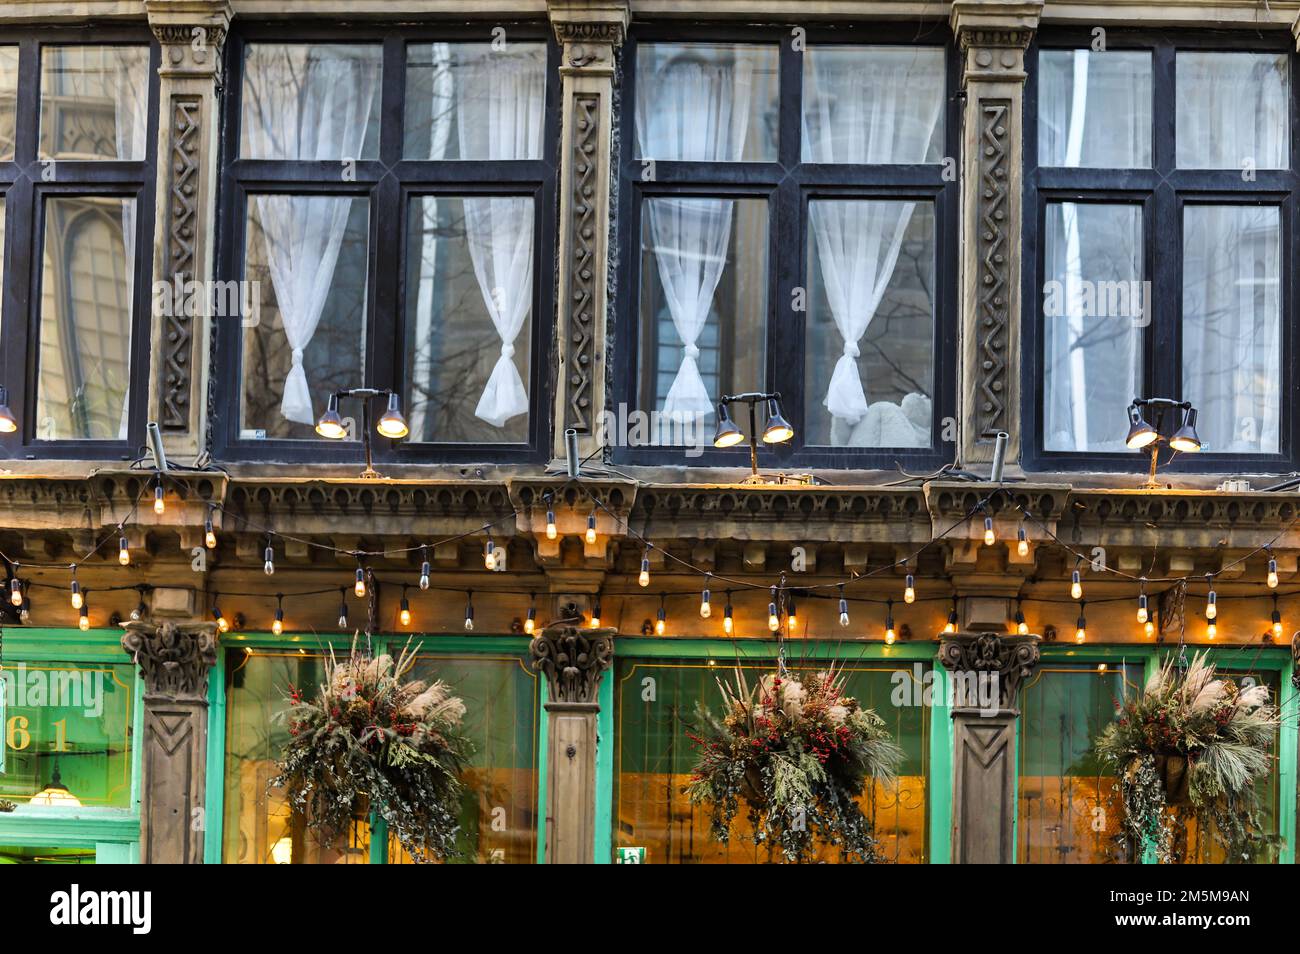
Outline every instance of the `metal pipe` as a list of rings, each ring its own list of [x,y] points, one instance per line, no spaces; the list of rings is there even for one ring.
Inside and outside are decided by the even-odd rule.
[[[168,470],[168,464],[164,450],[159,425],[154,420],[147,423],[147,436],[155,462],[155,469],[161,472]]]
[[[575,428],[566,428],[564,432],[568,478],[573,479],[580,477],[580,471],[581,463],[578,456],[578,436]]]
[[[993,459],[990,476],[990,481],[996,483],[1002,483],[1005,459],[1009,436],[1008,432],[1002,431],[994,432],[995,442]]]

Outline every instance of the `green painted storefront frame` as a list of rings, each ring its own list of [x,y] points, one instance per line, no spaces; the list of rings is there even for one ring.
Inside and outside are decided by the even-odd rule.
[[[143,736],[143,682],[137,668],[132,681],[130,808],[52,808],[0,813],[0,844],[28,847],[94,848],[96,864],[139,862],[142,749],[138,742]],[[65,662],[120,665],[131,662],[121,647],[121,630],[8,627],[3,633],[3,664]]]

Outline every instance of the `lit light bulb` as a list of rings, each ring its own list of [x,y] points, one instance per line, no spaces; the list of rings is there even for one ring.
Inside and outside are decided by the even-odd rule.
[[[71,592],[70,596],[72,609],[80,609],[83,604],[83,596],[81,592],[79,583],[74,577],[71,583]]]
[[[984,541],[985,545],[992,546],[996,541],[996,536],[994,532],[994,526],[991,516],[985,516],[984,521]]]
[[[958,624],[958,615],[955,607],[950,610],[943,631],[944,633],[949,634],[956,632]]]
[[[1212,640],[1216,638],[1217,634],[1217,625],[1214,621],[1210,621],[1207,625],[1207,637]]]
[[[366,594],[366,586],[364,569],[358,565],[355,575],[354,592],[357,598],[363,598]]]
[[[11,579],[10,586],[10,601],[13,606],[20,607],[23,602],[22,582],[16,576]]]
[[[638,581],[640,586],[645,587],[649,585],[650,581],[650,572],[649,549],[647,548],[643,553]]]
[[[1147,623],[1149,618],[1148,603],[1148,599],[1145,593],[1138,595],[1137,621],[1140,623]]]
[[[283,609],[278,607],[275,613],[271,629],[274,635],[280,636],[283,631]]]
[[[163,515],[165,511],[164,493],[162,485],[160,483],[155,486],[155,491],[153,509],[156,515]]]
[[[218,630],[223,633],[228,632],[230,628],[229,622],[224,616],[218,606],[214,604],[212,612],[213,617],[216,622]]]
[[[118,558],[120,565],[125,566],[130,564],[130,555],[126,536],[122,535],[119,540],[119,551]]]
[[[1081,582],[1080,572],[1076,569],[1072,572],[1070,594],[1072,599],[1079,600],[1082,596],[1083,592]]]
[[[485,570],[496,570],[496,558],[494,541],[489,537],[486,542],[485,548],[484,559]]]
[[[1028,556],[1029,548],[1024,527],[1022,525],[1018,530],[1017,554],[1022,557]]]
[[[896,635],[892,613],[887,615],[885,623],[885,643],[892,646],[896,640]]]
[[[770,594],[768,627],[771,632],[775,632],[779,630],[780,626],[780,622],[777,609],[777,589],[773,587]]]
[[[467,631],[474,631],[474,610],[472,602],[472,598],[467,598],[467,602],[465,612],[464,629]]]
[[[274,574],[275,570],[274,563],[274,552],[272,546],[269,541],[264,551],[264,573],[269,576]]]
[[[588,516],[585,540],[587,544],[595,544],[597,540],[596,519],[594,512]]]
[[[1214,590],[1210,590],[1207,599],[1207,603],[1205,613],[1207,620],[1213,620],[1217,618],[1217,595]]]
[[[1023,612],[1018,606],[1014,619],[1018,635],[1027,635],[1029,630]]]
[[[554,540],[558,537],[558,532],[555,521],[554,510],[548,509],[546,513],[546,527],[545,531],[548,539]]]
[[[843,589],[841,586],[838,610],[839,610],[839,623],[841,627],[849,627],[848,601],[843,594]]]
[[[348,617],[346,612],[346,608],[343,608],[338,618],[337,623],[339,630],[345,630],[348,628]]]
[[[906,577],[904,595],[904,602],[911,605],[915,600],[914,576],[909,573]]]
[[[591,620],[591,628],[599,628],[601,624],[601,604],[599,598],[597,598],[593,606]]]
[[[711,617],[711,596],[710,591],[706,585],[702,592],[700,610],[699,610],[701,618],[707,619]]]
[[[530,604],[524,624],[524,630],[526,634],[530,635],[534,634],[536,626],[536,607]]]
[[[1080,605],[1080,613],[1077,622],[1075,638],[1077,643],[1083,644],[1086,639],[1086,621],[1082,605]]]
[[[723,624],[724,632],[728,635],[732,635],[734,626],[733,615],[733,609],[729,599],[725,605],[724,610],[724,619]]]
[[[1275,639],[1281,639],[1283,632],[1283,626],[1279,610],[1274,608],[1271,615],[1272,633]]]
[[[205,520],[205,544],[208,549],[215,549],[217,545],[217,541],[210,513]]]
[[[666,612],[662,603],[657,612],[655,628],[656,634],[660,636],[664,635],[666,630]]]
[[[1149,620],[1144,624],[1144,632],[1146,637],[1149,638],[1153,637],[1155,632],[1155,625],[1153,621]]]
[[[88,631],[89,627],[88,608],[84,603],[80,610],[79,623],[79,629],[82,631]]]
[[[787,600],[787,625],[789,632],[793,634],[797,630],[798,624],[798,616],[796,603],[792,595]]]
[[[399,618],[402,626],[410,626],[412,618],[408,599],[402,596],[399,606]]]
[[[1274,558],[1270,558],[1268,562],[1267,581],[1268,588],[1277,588],[1279,580],[1277,569],[1277,563]]]

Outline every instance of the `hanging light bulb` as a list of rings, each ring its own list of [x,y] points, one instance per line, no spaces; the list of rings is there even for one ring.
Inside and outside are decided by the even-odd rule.
[[[787,596],[786,614],[788,631],[793,634],[797,631],[798,623],[798,618],[796,602],[792,593]]]
[[[402,594],[399,605],[399,619],[402,626],[410,626],[412,618],[411,614],[409,601],[406,594],[406,587],[403,588]]]
[[[467,601],[465,609],[465,614],[464,627],[466,631],[473,631],[474,627],[474,610],[472,600],[472,591],[467,591]]]
[[[546,512],[546,526],[545,531],[547,539],[554,540],[558,537],[558,532],[555,520],[555,514],[548,501],[548,508]]]
[[[72,564],[70,568],[72,577],[70,585],[70,598],[72,609],[80,609],[83,602],[83,597],[79,583],[76,577],[76,565]]]
[[[1139,592],[1136,617],[1138,622],[1144,624],[1148,622],[1150,617],[1148,605],[1148,597],[1144,591]],[[1143,589],[1146,583],[1143,582]]]
[[[585,538],[586,544],[595,544],[597,540],[596,517],[594,511],[588,516]]]
[[[991,547],[996,541],[996,536],[994,530],[993,520],[991,516],[986,515],[984,518],[984,544]]]
[[[1072,571],[1070,592],[1071,598],[1077,601],[1082,598],[1083,592],[1080,572],[1077,568]]]
[[[79,621],[79,629],[82,631],[88,631],[89,627],[88,606],[88,602],[84,601],[80,608]]]
[[[130,555],[128,545],[127,537],[123,534],[119,539],[119,551],[118,558],[120,565],[125,566],[130,564]]]
[[[278,636],[282,634],[283,630],[283,622],[284,616],[282,604],[283,597],[281,593],[276,595],[277,603],[277,607],[275,612],[271,629],[274,635]]]
[[[849,623],[848,602],[844,594],[844,585],[840,583],[839,590],[839,623],[841,627],[848,627]]]
[[[346,598],[346,590],[340,588],[340,601],[339,616],[337,622],[339,629],[345,631],[348,629],[348,612]]]
[[[1217,595],[1213,587],[1212,578],[1206,577],[1210,583],[1210,587],[1207,597],[1207,603],[1205,613],[1207,620],[1214,620],[1217,616]]]
[[[1207,629],[1206,634],[1208,639],[1213,640],[1217,637],[1217,625],[1216,621],[1212,620],[1207,623]]]
[[[495,570],[497,565],[495,549],[495,543],[489,533],[485,544],[484,561],[485,569],[490,571]]]
[[[524,624],[524,630],[527,635],[533,635],[536,628],[536,617],[535,594],[530,592],[530,603]]]
[[[10,601],[13,606],[17,607],[21,607],[23,600],[23,594],[22,583],[17,574],[20,565],[15,564],[13,569],[14,575],[10,581]]]
[[[422,561],[418,587],[422,590],[428,590],[430,583],[430,575],[431,569],[428,557],[427,547],[422,547]]]
[[[724,617],[723,626],[725,634],[732,635],[734,627],[733,614],[733,608],[731,602],[731,592],[727,591],[724,609]]]
[[[958,615],[956,598],[954,597],[943,631],[946,634],[956,633],[958,626]]]
[[[269,576],[274,574],[275,570],[274,563],[274,553],[272,543],[272,537],[268,535],[266,546],[264,550],[264,573]]]
[[[1282,620],[1278,606],[1278,598],[1275,594],[1273,597],[1273,609],[1271,615],[1271,629],[1274,639],[1281,639],[1283,632]]]
[[[710,575],[706,575],[705,583],[702,592],[700,608],[700,617],[706,619],[710,618],[711,614],[711,596],[709,586]]]
[[[358,566],[355,573],[354,592],[355,596],[359,598],[365,597],[366,593],[365,573],[362,565],[358,561]]]
[[[1017,599],[1016,605],[1017,607],[1014,618],[1017,634],[1022,635],[1027,635],[1029,631],[1023,612],[1022,607],[1021,600]]]
[[[1270,555],[1268,562],[1267,577],[1267,584],[1269,588],[1277,588],[1279,580],[1277,569],[1277,560]]]
[[[1086,620],[1084,610],[1086,604],[1081,602],[1080,605],[1080,613],[1077,622],[1075,638],[1077,643],[1081,644],[1086,641]]]
[[[591,628],[599,628],[601,624],[601,602],[599,594],[597,594],[593,604],[591,619]]]
[[[650,572],[649,547],[647,546],[643,552],[638,582],[640,586],[645,587],[649,585],[650,581]]]
[[[915,598],[914,575],[908,574],[905,581],[904,602],[908,604],[914,603]]]
[[[1153,637],[1155,633],[1155,625],[1152,620],[1148,620],[1144,625],[1144,633],[1147,638]]]
[[[894,627],[894,620],[892,614],[892,600],[887,600],[887,613],[885,623],[885,641],[886,645],[893,645],[896,640],[896,635]]]
[[[215,549],[217,545],[217,540],[214,529],[212,515],[214,508],[210,506],[205,521],[204,530],[205,528],[205,544],[208,549]]]
[[[219,632],[224,633],[229,631],[230,625],[219,607],[219,600],[218,595],[214,594],[212,613],[213,619],[215,620]]]
[[[156,515],[163,515],[165,511],[164,491],[160,478],[155,486],[153,509]]]
[[[1028,556],[1029,550],[1029,546],[1027,540],[1025,528],[1022,524],[1018,529],[1017,534],[1017,552],[1020,557],[1024,557]]]
[[[666,630],[666,611],[664,603],[666,594],[660,593],[660,604],[657,612],[655,628],[656,634],[660,636],[664,635]]]
[[[770,591],[768,627],[771,632],[775,632],[779,630],[780,626],[777,604],[778,596],[777,589],[774,585]]]

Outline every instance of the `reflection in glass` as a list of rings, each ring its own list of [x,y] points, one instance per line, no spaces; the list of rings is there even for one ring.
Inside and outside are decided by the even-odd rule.
[[[544,43],[511,43],[503,52],[483,43],[412,44],[407,48],[404,158],[420,160],[517,160],[542,158],[541,141],[545,118],[546,52]]]
[[[1141,390],[1145,329],[1150,322],[1150,288],[1143,280],[1142,212],[1140,206],[1063,202],[1046,205],[1045,278],[1043,293],[1044,414],[1043,433],[1046,450],[1123,452],[1127,428],[1125,408]]]
[[[14,159],[18,76],[19,48],[14,45],[2,45],[0,49],[0,160],[10,160]]]
[[[533,200],[525,197],[452,198],[425,196],[414,198],[409,205],[406,346],[407,409],[412,441],[525,443],[528,436],[528,393],[533,285]]]
[[[861,200],[809,202],[808,274],[811,281],[805,336],[805,439],[809,444],[840,447],[927,448],[932,446],[935,248],[933,207],[927,203]]]
[[[1147,51],[1108,51],[1099,53],[1086,49],[1072,50],[1043,50],[1039,57],[1039,106],[1038,157],[1041,166],[1112,168],[1150,168],[1152,160],[1152,79],[1151,54]]]
[[[1289,169],[1289,55],[1284,53],[1205,52],[1179,51],[1176,56],[1177,108],[1177,166],[1184,168],[1230,169]]]
[[[945,56],[942,48],[908,47],[823,46],[810,48],[803,57],[804,88],[802,158],[805,163],[912,164],[940,162],[943,137],[942,111],[945,97]]]
[[[683,792],[697,757],[686,731],[695,723],[697,702],[718,710],[722,703],[715,679],[718,670],[702,660],[634,660],[620,657],[615,664],[615,790],[614,847],[645,847],[647,864],[762,863],[781,860],[780,848],[755,847],[743,805],[735,820],[729,844],[720,844],[710,836],[708,807],[691,804]],[[890,784],[869,783],[860,803],[875,829],[884,861],[896,863],[925,863],[927,855],[929,705],[897,705],[890,702],[902,678],[905,685],[916,678],[910,667],[904,665],[849,663],[844,668],[847,692],[886,721],[905,754],[897,779]],[[751,686],[770,668],[745,665],[745,675]],[[840,857],[834,846],[823,845],[817,860],[834,862]],[[643,694],[643,679],[653,678],[657,692],[649,702]],[[918,699],[923,689],[913,682]]]
[[[42,263],[36,421],[36,440],[126,440],[135,266],[135,200],[113,196],[52,196],[46,200],[44,211],[44,251]]]
[[[241,158],[310,161],[377,158],[378,154],[379,101],[382,49],[379,45],[250,43],[246,48],[241,96]]]
[[[638,46],[636,124],[639,155],[654,160],[708,162],[775,161],[778,133],[777,47],[769,46],[703,43],[651,43]]]
[[[754,199],[735,200],[687,197],[656,197],[645,200],[642,210],[639,377],[639,410],[658,413],[658,427],[629,437],[639,443],[678,444],[695,442],[685,429],[702,428],[702,433],[713,434],[716,401],[723,394],[764,389],[766,378],[766,355],[768,219],[766,201]]]
[[[145,46],[66,45],[41,47],[40,157],[58,159],[97,159],[144,160],[146,151],[149,79],[148,71],[149,49]]]
[[[366,357],[365,297],[367,274],[369,206],[366,198],[331,195],[275,195],[249,196],[246,241],[245,280],[253,283],[251,294],[258,304],[259,321],[243,333],[241,437],[245,439],[319,439],[314,430],[317,414],[334,390],[362,386]]]
[[[1275,206],[1231,206],[1187,205],[1184,209],[1183,233],[1182,360],[1183,397],[1199,409],[1197,429],[1206,450],[1233,453],[1275,453],[1279,451],[1281,356],[1281,238],[1279,209]]]

